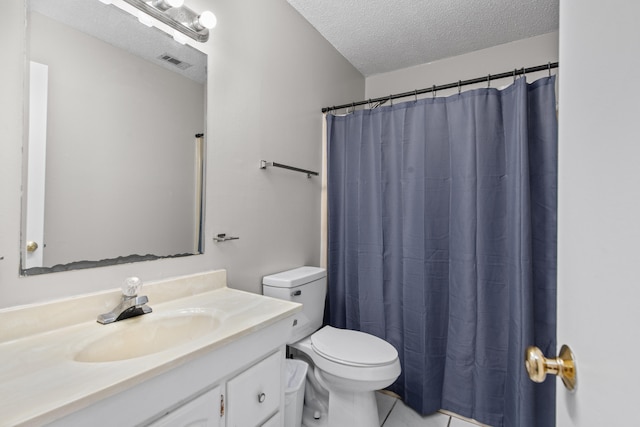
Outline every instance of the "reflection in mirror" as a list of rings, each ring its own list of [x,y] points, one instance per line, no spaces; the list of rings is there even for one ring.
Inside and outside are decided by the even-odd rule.
[[[26,197],[23,202],[22,251],[22,273],[27,275],[202,253],[202,211],[206,76],[206,55],[193,47],[177,43],[171,36],[155,28],[142,25],[136,18],[113,5],[106,5],[97,0],[28,0],[28,48],[27,69],[29,86],[26,98],[26,171],[25,178]]]

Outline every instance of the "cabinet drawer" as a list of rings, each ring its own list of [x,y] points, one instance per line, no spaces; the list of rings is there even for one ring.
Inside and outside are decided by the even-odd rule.
[[[247,427],[258,426],[279,409],[282,390],[281,384],[283,356],[281,352],[277,352],[238,375],[227,383],[227,427]]]

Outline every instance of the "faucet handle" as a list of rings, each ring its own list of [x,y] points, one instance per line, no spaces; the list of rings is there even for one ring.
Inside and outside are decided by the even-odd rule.
[[[124,296],[133,297],[137,295],[139,290],[142,286],[142,281],[137,277],[128,277],[125,281],[121,289]]]

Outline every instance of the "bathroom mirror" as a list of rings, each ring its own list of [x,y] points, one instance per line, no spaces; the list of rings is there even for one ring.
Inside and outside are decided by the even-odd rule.
[[[148,27],[116,4],[105,4],[97,0],[27,0],[27,37],[23,203],[21,274],[28,275],[202,253],[203,175],[207,55],[193,47],[176,42],[172,36],[154,27]]]

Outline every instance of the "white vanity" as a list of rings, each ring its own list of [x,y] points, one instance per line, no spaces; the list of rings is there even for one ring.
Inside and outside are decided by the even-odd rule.
[[[185,426],[200,420],[207,426],[281,426],[284,406],[284,385],[282,377],[285,349],[293,314],[300,310],[301,305],[227,288],[225,271],[216,271],[145,285],[142,292],[148,296],[152,313],[106,325],[96,323],[96,316],[112,307],[119,297],[119,291],[110,291],[37,306],[18,307],[0,312],[0,426],[39,425],[62,426]]]

